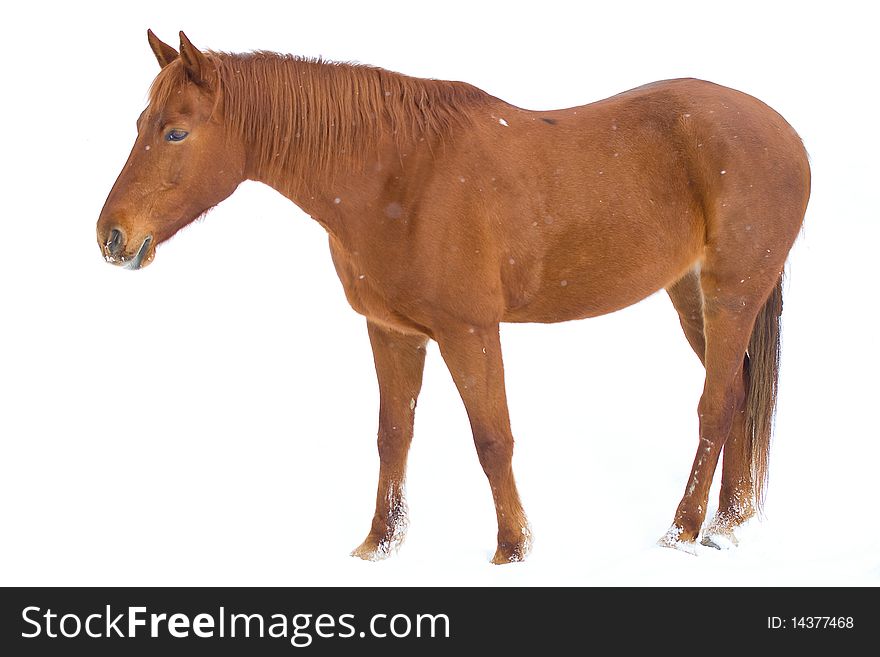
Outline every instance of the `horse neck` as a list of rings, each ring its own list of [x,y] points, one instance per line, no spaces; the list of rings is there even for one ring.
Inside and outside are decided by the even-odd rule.
[[[389,175],[397,173],[395,157],[384,156],[381,152],[396,152],[396,147],[387,145],[374,147],[371,159],[376,162],[388,162],[391,166],[384,167],[383,175],[372,175],[362,157],[340,154],[332,171],[328,172],[302,170],[297,172],[267,168],[254,171],[248,178],[268,185],[290,200],[302,210],[326,229],[340,243],[352,245],[363,224],[362,208],[370,206],[372,200],[380,195]]]
[[[265,183],[286,196],[336,234],[343,206],[353,207],[378,194],[390,176],[399,175],[406,154],[410,162],[423,155],[431,156],[432,147],[445,141],[458,127],[470,121],[469,108],[491,97],[467,84],[415,79],[380,69],[307,60],[258,52],[249,56],[224,59],[226,92],[231,99],[225,110],[232,131],[240,136],[249,152],[247,178]]]

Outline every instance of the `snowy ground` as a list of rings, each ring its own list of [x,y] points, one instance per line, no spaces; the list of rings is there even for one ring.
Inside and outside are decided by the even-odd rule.
[[[856,20],[846,1],[822,11],[800,3],[794,17],[763,3],[737,3],[736,14],[712,13],[701,3],[650,5],[630,2],[568,18],[569,3],[542,3],[541,12],[527,16],[502,3],[448,3],[431,15],[409,3],[313,4],[278,16],[280,4],[251,2],[246,16],[221,3],[152,3],[145,9],[42,3],[14,9],[3,27],[7,85],[18,93],[3,109],[4,240],[0,244],[0,445],[1,584],[176,585],[877,585],[880,581],[880,528],[876,522],[878,461],[876,304],[878,136],[870,125],[878,100],[872,73],[877,56],[869,21]],[[147,26],[169,41],[181,27],[200,46],[229,50],[262,48],[367,62],[416,75],[467,80],[517,105],[539,109],[580,104],[656,79],[692,75],[743,89],[774,105],[800,131],[812,156],[814,191],[804,232],[792,253],[785,302],[781,391],[766,518],[741,532],[741,546],[725,553],[701,547],[696,557],[654,546],[673,518],[696,447],[696,407],[703,375],[663,294],[612,316],[561,325],[503,326],[508,392],[517,444],[514,468],[537,541],[529,562],[505,567],[490,566],[495,530],[491,497],[474,451],[464,410],[435,347],[430,350],[410,463],[411,530],[401,553],[382,564],[365,563],[346,556],[365,536],[372,511],[378,464],[374,443],[378,399],[364,321],[349,309],[331,266],[323,230],[270,189],[246,183],[230,200],[160,249],[154,265],[135,274],[106,266],[94,243],[94,222],[134,137],[134,123],[157,67],[144,38]]]

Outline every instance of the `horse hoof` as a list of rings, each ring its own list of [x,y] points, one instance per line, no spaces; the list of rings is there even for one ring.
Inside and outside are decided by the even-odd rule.
[[[500,546],[496,551],[491,562],[496,565],[502,565],[512,563],[524,562],[528,551],[522,547],[512,550],[502,549]]]
[[[754,511],[750,508],[743,510],[738,509],[734,512],[718,512],[711,522],[706,525],[702,533],[701,545],[721,550],[728,550],[738,546],[738,540],[735,534],[735,529],[745,526],[754,515]]]
[[[700,542],[704,546],[713,548],[719,550],[728,550],[737,547],[738,542],[732,530],[728,531],[712,531],[704,534]]]
[[[351,552],[351,556],[359,558],[366,561],[376,562],[384,560],[388,558],[395,552],[397,547],[386,541],[375,542],[367,539],[357,548]]]
[[[659,546],[673,549],[695,556],[697,555],[696,548],[696,543],[694,539],[689,540],[681,537],[685,530],[680,527],[674,525],[656,542]]]
[[[522,540],[514,542],[499,542],[495,553],[492,560],[492,564],[501,565],[511,563],[523,562],[531,549],[531,533],[527,526],[521,530],[523,536]]]

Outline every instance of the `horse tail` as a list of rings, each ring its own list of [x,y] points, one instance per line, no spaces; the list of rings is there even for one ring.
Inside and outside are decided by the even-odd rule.
[[[777,399],[781,341],[780,320],[783,305],[782,294],[783,277],[781,273],[778,281],[757,316],[747,350],[748,380],[745,403],[747,452],[754,486],[757,511],[762,511],[768,477],[768,456]]]

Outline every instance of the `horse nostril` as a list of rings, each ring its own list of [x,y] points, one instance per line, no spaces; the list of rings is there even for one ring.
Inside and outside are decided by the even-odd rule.
[[[115,228],[113,228],[110,232],[109,236],[106,242],[107,251],[111,256],[115,256],[122,250],[123,242],[123,237],[121,231]]]

